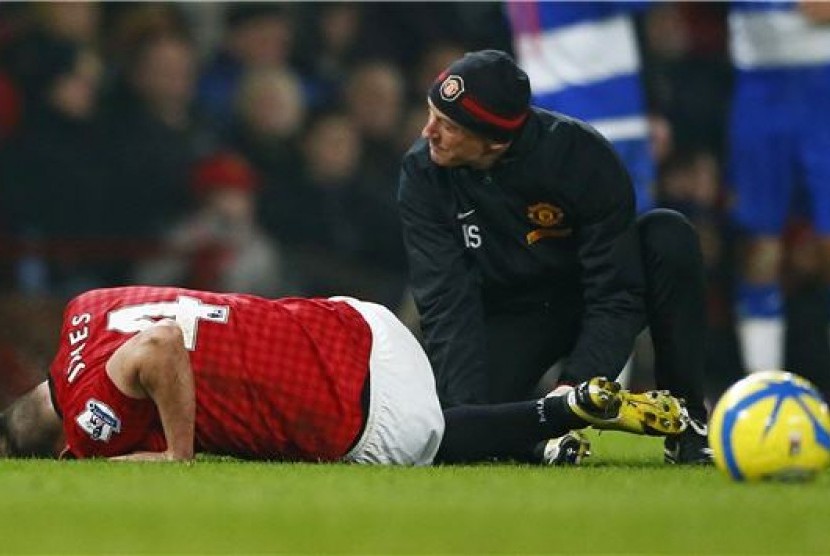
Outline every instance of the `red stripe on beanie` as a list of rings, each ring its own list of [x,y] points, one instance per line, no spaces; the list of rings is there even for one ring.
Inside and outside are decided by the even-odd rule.
[[[521,126],[527,117],[527,111],[514,118],[505,118],[491,112],[482,106],[468,94],[464,94],[460,102],[463,107],[473,116],[491,125],[508,130],[513,130]]]

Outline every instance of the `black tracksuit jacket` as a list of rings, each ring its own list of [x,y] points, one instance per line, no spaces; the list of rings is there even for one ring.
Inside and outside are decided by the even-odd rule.
[[[634,192],[626,170],[606,140],[586,124],[560,114],[534,108],[518,137],[494,166],[484,172],[467,167],[439,167],[430,160],[428,142],[420,138],[404,157],[400,178],[399,205],[415,300],[419,309],[425,346],[436,374],[442,400],[460,397],[446,389],[465,382],[456,378],[485,372],[487,361],[485,322],[489,315],[527,311],[540,304],[576,317],[573,325],[579,328],[572,350],[565,360],[565,375],[579,380],[598,375],[616,376],[630,354],[634,339],[645,323],[644,281],[635,226]]]

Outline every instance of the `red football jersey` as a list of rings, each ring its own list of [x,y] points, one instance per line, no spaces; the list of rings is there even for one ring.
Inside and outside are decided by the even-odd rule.
[[[344,301],[290,298],[272,300],[246,295],[213,293],[166,287],[125,287],[89,291],[72,300],[65,310],[60,346],[50,370],[53,395],[61,413],[69,451],[76,457],[111,456],[142,450],[161,451],[167,446],[153,400],[129,398],[117,389],[104,368],[111,355],[129,337],[161,318],[175,318],[182,328],[195,380],[196,398],[196,451],[259,459],[334,460],[343,457],[360,431],[364,420],[361,398],[371,347],[371,330],[360,314]]]

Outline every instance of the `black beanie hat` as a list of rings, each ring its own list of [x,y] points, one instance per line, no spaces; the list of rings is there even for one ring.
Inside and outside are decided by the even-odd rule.
[[[437,109],[460,125],[482,136],[501,142],[509,141],[520,130],[528,115],[530,99],[530,86],[527,74],[519,68],[507,53],[497,50],[482,50],[467,53],[441,73],[429,91],[429,98]]]

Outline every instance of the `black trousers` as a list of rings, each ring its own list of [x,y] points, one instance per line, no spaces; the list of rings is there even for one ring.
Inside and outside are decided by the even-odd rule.
[[[703,402],[703,378],[705,354],[706,314],[704,272],[698,237],[692,225],[679,213],[665,209],[656,209],[640,217],[637,223],[646,283],[646,315],[641,327],[649,326],[655,354],[655,381],[657,388],[671,390],[673,394],[685,398],[690,411],[696,418],[706,417]],[[579,333],[581,309],[540,305],[531,310],[514,314],[489,315],[486,319],[488,359],[488,398],[481,403],[498,403],[530,399],[541,377],[558,361],[572,350]],[[594,374],[612,374],[622,369],[597,369]],[[570,382],[586,380],[591,376],[563,377]]]

